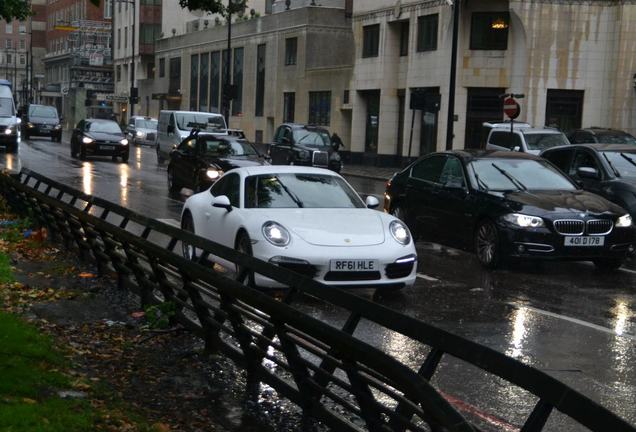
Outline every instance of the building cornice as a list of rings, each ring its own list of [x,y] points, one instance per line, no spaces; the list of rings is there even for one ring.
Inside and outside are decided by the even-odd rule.
[[[353,21],[364,21],[387,17],[393,17],[393,19],[400,19],[396,15],[396,11],[401,17],[401,14],[440,6],[444,5],[448,6],[448,3],[444,0],[426,0],[413,3],[402,4],[399,0],[396,5],[371,11],[367,11],[359,14],[353,14]]]

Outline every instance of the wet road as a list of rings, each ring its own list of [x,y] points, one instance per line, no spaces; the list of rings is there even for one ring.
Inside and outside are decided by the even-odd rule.
[[[494,272],[484,271],[470,254],[421,242],[418,246],[420,272],[416,286],[394,297],[381,299],[385,305],[505,353],[542,370],[573,387],[636,425],[636,271],[633,263],[612,274],[598,273],[590,263],[529,263]],[[108,158],[95,159],[87,162],[71,159],[68,142],[54,143],[45,138],[23,142],[18,155],[0,153],[0,164],[10,169],[29,168],[64,183],[128,207],[143,214],[160,219],[178,219],[182,202],[167,193],[165,166],[158,166],[154,152],[148,148],[132,148],[129,164],[115,163]],[[452,360],[444,363],[435,381],[466,415],[477,419],[485,430],[516,430],[535,402],[534,398],[503,382],[485,376],[478,371]],[[420,365],[427,351],[401,336],[378,331],[370,326],[361,326],[356,335],[391,352],[401,361],[416,368]],[[346,317],[341,312],[319,304],[304,304],[303,309],[315,316],[334,323],[342,323]],[[351,177],[350,182],[362,194],[372,194],[380,198],[384,187],[383,182]],[[580,429],[556,415],[545,430],[573,431]],[[361,292],[362,296],[372,297],[372,293]]]

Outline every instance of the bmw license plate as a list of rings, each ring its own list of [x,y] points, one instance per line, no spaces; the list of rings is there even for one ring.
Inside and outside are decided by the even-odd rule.
[[[378,260],[366,259],[334,259],[330,261],[330,271],[352,272],[357,271],[379,271],[379,265]]]
[[[583,247],[597,247],[604,246],[604,241],[605,237],[601,236],[566,236],[564,242],[564,246]]]
[[[102,150],[113,150],[114,147],[110,145],[99,145],[99,149]]]

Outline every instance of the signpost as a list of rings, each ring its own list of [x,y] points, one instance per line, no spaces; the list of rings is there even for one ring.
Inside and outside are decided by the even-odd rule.
[[[515,94],[511,93],[507,94],[500,95],[500,98],[504,98],[503,103],[503,108],[504,112],[510,119],[510,145],[512,146],[514,139],[514,131],[513,129],[514,121],[520,114],[521,109],[519,103],[514,98],[523,98],[525,94]]]

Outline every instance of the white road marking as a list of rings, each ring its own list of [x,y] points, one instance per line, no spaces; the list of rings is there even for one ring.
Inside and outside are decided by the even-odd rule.
[[[181,227],[179,221],[178,221],[174,219],[156,219],[160,222],[180,228]]]
[[[597,330],[606,333],[610,334],[614,336],[618,336],[623,337],[636,341],[636,336],[628,333],[618,333],[613,329],[605,327],[582,320],[575,318],[563,315],[558,314],[540,309],[529,306],[516,304],[509,301],[507,304],[518,309],[523,308],[536,313],[547,316],[563,320]]]
[[[636,270],[626,269],[628,268],[622,268],[622,267],[618,269],[621,271],[626,272],[634,274],[636,274]]]
[[[440,280],[436,278],[425,274],[419,273],[418,274],[417,272],[416,277],[429,281],[430,281],[436,282]]]

